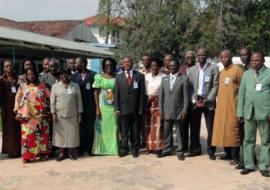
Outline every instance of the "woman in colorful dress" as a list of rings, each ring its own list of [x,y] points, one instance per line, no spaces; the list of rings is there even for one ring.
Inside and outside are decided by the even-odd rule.
[[[40,158],[41,161],[47,158],[49,151],[48,145],[49,137],[49,128],[48,124],[49,112],[49,102],[50,92],[44,84],[40,84],[38,78],[39,76],[36,70],[32,68],[26,70],[26,83],[21,84],[16,95],[15,102],[14,112],[16,113],[16,118],[21,124],[21,137],[22,155],[23,163],[25,163],[36,160],[36,158]]]
[[[14,70],[13,64],[12,64],[11,60],[5,60],[3,63],[3,69],[4,73],[0,78],[0,83],[2,87],[1,92],[1,112],[3,124],[2,135],[3,135],[2,142],[2,153],[4,154],[8,154],[9,158],[15,158],[20,156],[21,154],[21,148],[20,144],[21,138],[21,133],[20,124],[19,122],[15,120],[15,114],[13,111],[15,100],[16,93],[18,89],[19,85],[18,82],[18,78],[15,73]]]
[[[163,124],[161,120],[158,104],[158,98],[159,90],[161,83],[161,78],[166,75],[159,71],[161,70],[162,64],[161,60],[154,58],[151,62],[151,73],[146,74],[145,78],[146,88],[147,101],[146,106],[146,138],[147,138],[146,142],[146,146],[147,150],[146,154],[152,153],[156,152],[157,153],[161,150],[162,150],[164,145],[163,142]]]
[[[96,90],[95,91],[96,111],[97,121],[100,121],[100,126],[96,125],[95,128],[95,135],[93,149],[93,154],[98,155],[118,155],[117,126],[114,105],[114,91],[115,83],[116,61],[111,58],[105,58],[102,62],[102,74],[96,74],[95,79],[93,86]]]

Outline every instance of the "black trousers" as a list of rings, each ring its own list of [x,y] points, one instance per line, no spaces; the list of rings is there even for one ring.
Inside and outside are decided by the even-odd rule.
[[[212,138],[213,126],[214,120],[215,110],[209,110],[209,109],[205,107],[203,108],[197,108],[191,111],[191,117],[190,136],[191,143],[190,146],[190,151],[193,152],[201,151],[200,136],[201,122],[201,118],[202,114],[204,114],[207,130],[208,134],[207,139],[207,153],[210,155],[215,153],[216,149],[217,148],[211,145]]]
[[[224,152],[225,150],[226,155],[230,156],[232,160],[234,160],[238,161],[239,159],[240,147],[224,147]]]
[[[180,154],[183,152],[181,138],[181,131],[183,130],[184,124],[182,120],[164,120],[164,147],[163,152],[166,153],[172,153],[173,147],[173,127],[175,126],[176,130],[177,142],[176,140],[177,144],[176,154]]]
[[[80,153],[89,152],[87,153],[92,153],[93,144],[94,138],[94,127],[96,116],[94,115],[87,114],[83,114],[82,116],[82,120],[80,124],[79,135],[80,133],[80,147],[79,145],[78,150]]]
[[[186,152],[189,150],[189,134],[191,122],[191,113],[188,113],[187,117],[183,122],[183,124],[180,128],[180,132],[182,145],[182,149],[185,153]]]
[[[139,124],[138,122],[139,126],[140,132],[141,145],[145,145],[146,143],[146,132],[145,128],[146,124],[146,116],[144,115],[140,115],[139,118]]]
[[[239,161],[242,163],[244,163],[244,153],[243,148],[244,134],[244,122],[243,122],[239,124],[239,128],[240,142],[240,154]]]
[[[138,122],[139,124],[139,119],[142,117],[137,114],[131,114],[127,115],[122,115],[120,116],[121,132],[121,138],[120,149],[120,153],[128,153],[129,149],[128,142],[129,138],[130,140],[132,152],[136,152],[139,150],[140,146],[140,132]]]

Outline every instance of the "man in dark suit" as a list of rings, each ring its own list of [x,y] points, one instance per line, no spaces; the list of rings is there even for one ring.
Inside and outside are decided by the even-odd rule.
[[[75,59],[75,69],[78,71],[71,76],[71,80],[76,83],[80,86],[83,105],[83,111],[82,120],[80,124],[80,145],[78,149],[79,156],[83,156],[85,152],[90,156],[91,154],[92,156],[92,149],[94,137],[94,124],[96,116],[96,107],[94,97],[94,90],[92,87],[92,85],[94,81],[94,77],[96,73],[87,69],[87,59],[80,57]]]
[[[190,68],[188,74],[189,79],[192,86],[192,108],[191,115],[192,119],[191,124],[191,129],[190,133],[191,137],[190,154],[191,157],[201,155],[200,134],[201,120],[201,116],[203,112],[204,115],[208,134],[207,141],[207,151],[210,159],[215,161],[215,153],[216,147],[211,146],[212,137],[213,125],[216,103],[216,98],[218,87],[219,75],[219,71],[217,65],[207,62],[207,54],[206,49],[202,48],[197,51],[198,62],[200,63]]]
[[[189,148],[189,132],[192,119],[191,114],[191,109],[189,109],[187,116],[187,117],[184,122],[184,127],[180,128],[183,130],[181,132],[182,148],[184,152],[188,152]],[[196,55],[194,51],[187,51],[185,55],[185,64],[181,65],[179,71],[182,75],[187,76],[191,67],[195,65],[196,61]],[[191,103],[191,99],[190,97],[190,101]]]
[[[115,105],[116,115],[119,116],[120,121],[121,125],[121,140],[119,156],[122,157],[127,155],[129,151],[128,142],[128,137],[130,137],[131,144],[132,148],[132,154],[135,159],[140,155],[138,153],[140,146],[139,117],[143,114],[145,99],[145,80],[144,75],[132,69],[133,63],[132,57],[125,57],[123,60],[124,71],[116,76],[115,87]]]
[[[177,148],[176,153],[179,160],[184,160],[184,151],[181,144],[181,132],[184,125],[184,121],[186,117],[189,107],[190,100],[189,93],[189,82],[187,77],[182,75],[178,72],[179,70],[179,63],[174,60],[169,63],[169,70],[170,74],[162,79],[160,90],[159,104],[161,115],[164,120],[164,150],[158,156],[159,158],[171,155],[173,147],[173,126],[177,127],[176,128],[177,134]]]

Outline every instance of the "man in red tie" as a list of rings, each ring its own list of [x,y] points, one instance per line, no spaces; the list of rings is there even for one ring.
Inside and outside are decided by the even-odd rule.
[[[129,151],[128,142],[128,138],[130,137],[132,155],[135,159],[139,156],[138,152],[140,147],[140,142],[139,121],[139,117],[143,114],[145,99],[145,80],[144,75],[134,70],[133,69],[133,61],[131,57],[125,57],[123,60],[124,71],[116,76],[115,87],[115,106],[116,114],[119,118],[121,127],[121,141],[119,155],[121,158],[127,155]]]

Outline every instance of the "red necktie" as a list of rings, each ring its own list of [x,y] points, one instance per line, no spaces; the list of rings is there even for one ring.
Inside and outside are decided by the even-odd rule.
[[[127,71],[128,78],[127,76],[128,87],[129,86],[131,86],[132,78],[129,71]]]

